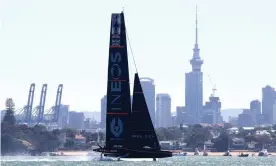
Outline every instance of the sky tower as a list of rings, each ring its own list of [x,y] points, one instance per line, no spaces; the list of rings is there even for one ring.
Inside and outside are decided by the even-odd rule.
[[[198,25],[197,10],[197,6],[196,9],[196,18],[195,39],[195,43],[193,51],[193,58],[189,61],[192,66],[192,71],[188,73],[186,73],[185,78],[185,106],[188,113],[190,117],[191,115],[190,122],[188,123],[193,124],[200,123],[201,121],[202,116],[203,100],[203,82],[202,77],[203,79],[203,74],[201,71],[201,67],[203,63],[203,61],[200,57],[199,52],[200,50],[198,46]]]

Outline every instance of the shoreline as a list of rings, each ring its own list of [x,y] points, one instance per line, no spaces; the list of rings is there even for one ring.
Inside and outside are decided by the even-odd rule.
[[[81,150],[77,151],[73,150],[58,150],[60,151],[51,152],[57,154],[57,156],[92,156],[96,155],[94,156],[100,155],[100,153],[92,151],[93,150]],[[239,150],[237,151],[232,151],[230,152],[233,157],[237,157],[238,155],[242,153],[245,154],[249,154],[249,156],[258,156],[258,153],[260,152],[248,151],[244,150],[244,151]],[[187,154],[186,156],[195,156],[194,153],[195,152],[190,152],[179,150],[171,150],[172,153],[177,155],[178,154],[188,153]],[[208,156],[222,156],[226,153],[224,152],[208,152],[207,150]],[[270,156],[276,156],[276,152],[269,152]],[[19,155],[26,156],[24,154],[17,154],[15,155]],[[200,153],[199,157],[200,155],[201,157],[203,152],[198,152]],[[7,156],[5,155],[0,155],[3,156]],[[12,153],[11,156],[13,156]],[[28,154],[27,156],[29,156]],[[179,156],[181,156],[180,154]]]
[[[58,153],[63,153],[64,156],[87,156],[88,154],[89,153],[93,151],[91,149],[91,151],[58,151]],[[246,151],[247,150],[243,151],[234,151],[230,152],[232,156],[233,157],[237,157],[240,153],[249,154],[249,158],[253,153],[256,156],[258,156],[258,152]],[[208,156],[224,156],[222,155],[226,152],[208,152]],[[186,152],[187,154],[187,156],[194,156],[194,152]],[[268,153],[274,156],[276,156],[276,152],[270,152],[272,153]],[[183,153],[183,151],[171,151],[174,153],[179,153],[177,152]],[[93,152],[96,156],[98,154],[97,152]],[[200,153],[202,153],[201,151]]]

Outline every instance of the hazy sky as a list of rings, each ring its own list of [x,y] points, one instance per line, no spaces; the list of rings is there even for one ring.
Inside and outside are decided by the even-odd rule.
[[[199,21],[199,46],[201,50],[200,54],[204,61],[202,68],[204,75],[204,102],[210,97],[212,86],[207,74],[210,74],[213,82],[217,87],[217,94],[221,99],[223,108],[231,108],[248,107],[250,100],[261,99],[261,88],[267,84],[276,87],[276,18],[276,0],[169,0],[79,0],[0,0],[0,18],[1,22],[0,37],[0,109],[4,108],[5,98],[13,97],[17,108],[23,107],[27,102],[28,91],[31,83],[36,83],[34,106],[38,105],[42,83],[48,83],[47,102],[46,108],[54,105],[56,92],[59,83],[64,84],[62,103],[70,105],[71,109],[80,111],[87,110],[100,111],[100,99],[106,93],[109,34],[111,13],[120,12],[124,6],[127,27],[137,66],[141,77],[150,77],[154,79],[157,93],[170,93],[172,100],[172,111],[175,111],[175,106],[185,104],[185,73],[192,71],[189,61],[192,57],[195,38],[195,6],[198,5]],[[131,64],[131,79],[133,79],[134,69],[132,61]]]

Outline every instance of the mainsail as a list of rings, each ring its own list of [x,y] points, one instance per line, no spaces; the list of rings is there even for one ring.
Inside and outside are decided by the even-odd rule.
[[[131,123],[131,143],[129,146],[133,149],[141,149],[147,147],[149,147],[153,149],[160,150],[160,146],[154,129],[148,109],[140,81],[138,74],[137,72],[135,75],[134,83],[133,96],[131,119],[130,125]]]
[[[106,123],[106,148],[123,147],[126,145],[127,138],[129,138],[129,118],[131,111],[130,97],[129,74],[128,64],[127,49],[126,37],[124,17],[123,12],[118,14],[112,14],[110,34],[109,62],[108,67],[108,76],[107,95],[106,112],[107,110]]]

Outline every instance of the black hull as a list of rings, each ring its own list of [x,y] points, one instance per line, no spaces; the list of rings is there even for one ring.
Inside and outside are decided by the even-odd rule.
[[[248,157],[249,155],[250,154],[246,154],[242,155],[238,155],[238,157]]]
[[[101,152],[105,155],[104,156],[112,157],[129,158],[161,158],[172,157],[172,152],[166,151],[157,150],[147,149],[138,150],[128,149],[122,149],[110,150],[98,148],[93,151]]]

